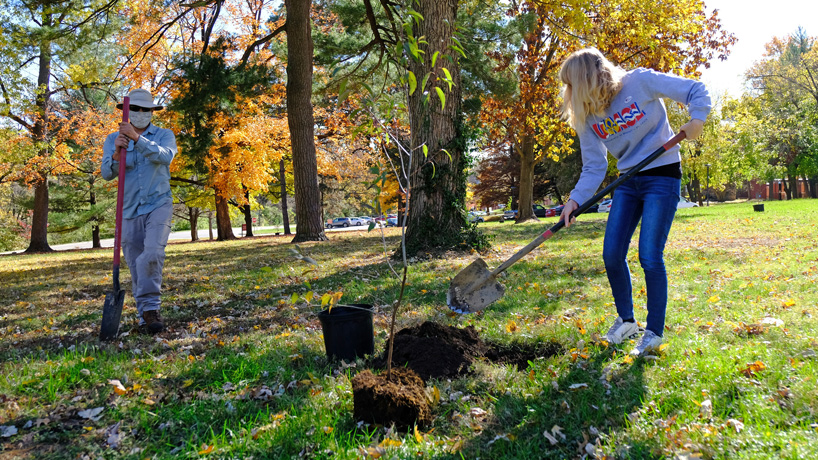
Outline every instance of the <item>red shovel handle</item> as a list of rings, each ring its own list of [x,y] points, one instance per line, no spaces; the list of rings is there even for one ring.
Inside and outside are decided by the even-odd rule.
[[[126,169],[126,157],[127,149],[123,147],[119,149],[119,165],[115,225],[114,252],[114,270],[117,278],[120,262],[121,234],[122,230],[123,203],[124,199],[124,185]],[[129,122],[129,96],[123,97],[122,112],[122,122]],[[114,282],[118,285],[118,278]]]

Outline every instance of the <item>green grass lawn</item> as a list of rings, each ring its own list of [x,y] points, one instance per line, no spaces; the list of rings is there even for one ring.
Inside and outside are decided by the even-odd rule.
[[[290,237],[265,236],[222,243],[204,242],[169,245],[162,308],[170,329],[156,337],[134,331],[135,309],[129,295],[124,312],[124,336],[112,345],[96,341],[105,293],[111,289],[111,250],[92,250],[0,257],[0,459],[25,458],[303,458],[330,459],[393,458],[488,459],[579,458],[591,452],[599,458],[818,458],[818,294],[818,201],[765,202],[766,212],[754,212],[749,202],[679,210],[666,251],[670,288],[665,349],[655,359],[629,359],[630,344],[610,347],[601,337],[616,316],[600,255],[606,214],[584,216],[509,269],[502,279],[507,294],[483,313],[461,316],[450,314],[444,302],[450,279],[478,255],[454,254],[447,258],[412,261],[399,328],[431,320],[447,325],[474,325],[484,339],[502,343],[554,340],[563,345],[564,353],[530,362],[528,369],[478,362],[469,376],[452,381],[429,381],[429,392],[440,391],[431,426],[405,433],[361,423],[352,416],[351,378],[367,364],[362,361],[349,364],[327,361],[316,313],[322,295],[342,293],[341,303],[375,304],[376,350],[384,349],[388,319],[400,285],[386,258],[380,231],[332,233],[329,242],[300,245],[300,251],[320,263],[317,269],[292,257]],[[494,268],[556,221],[550,217],[537,224],[487,223],[479,226],[494,237],[494,248],[482,257]],[[646,318],[644,284],[635,244],[630,253],[639,322]],[[399,241],[399,229],[386,229],[386,251],[391,254]],[[312,307],[302,300],[312,291]]]

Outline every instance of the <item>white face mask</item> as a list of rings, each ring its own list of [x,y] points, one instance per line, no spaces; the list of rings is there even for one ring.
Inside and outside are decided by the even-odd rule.
[[[152,118],[152,112],[130,112],[129,117],[130,122],[136,129],[143,129],[147,127],[150,123]]]

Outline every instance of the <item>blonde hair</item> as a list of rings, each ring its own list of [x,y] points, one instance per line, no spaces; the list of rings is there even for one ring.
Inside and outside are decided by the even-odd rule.
[[[586,120],[590,114],[601,116],[609,106],[613,98],[621,88],[621,81],[626,71],[612,63],[602,55],[600,51],[594,48],[586,48],[573,53],[565,60],[560,69],[559,76],[564,84],[562,115],[577,132],[583,131],[586,126]]]

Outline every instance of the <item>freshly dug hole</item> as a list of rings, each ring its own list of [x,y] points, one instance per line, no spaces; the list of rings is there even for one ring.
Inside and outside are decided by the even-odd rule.
[[[415,371],[425,382],[431,378],[440,379],[456,378],[467,374],[474,360],[483,358],[496,363],[512,364],[525,371],[530,361],[562,353],[563,348],[558,342],[549,342],[529,344],[520,342],[507,345],[483,342],[474,326],[468,326],[463,329],[428,321],[416,326],[403,329],[396,333],[393,355],[393,367],[408,367]],[[373,367],[386,368],[386,349],[381,357],[373,361]]]

